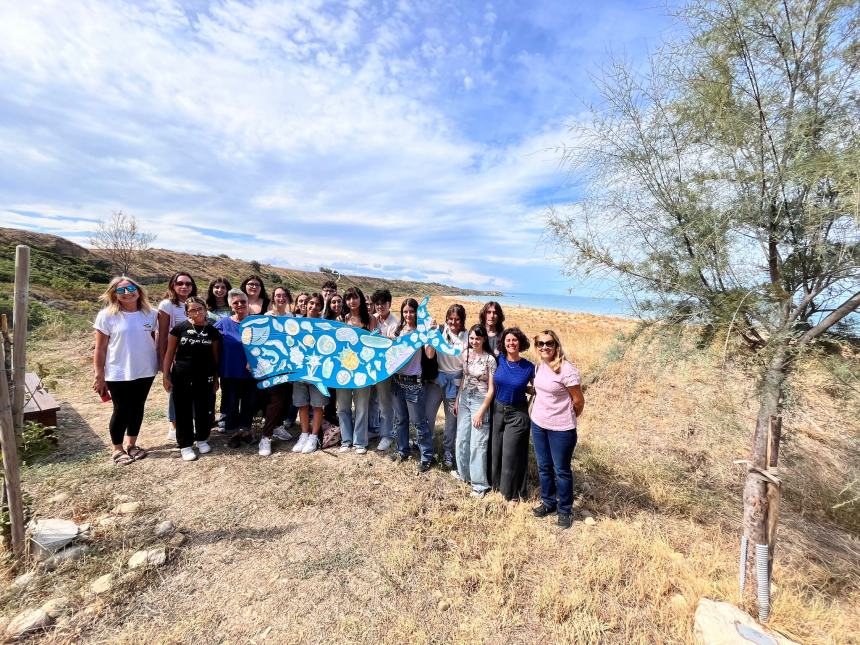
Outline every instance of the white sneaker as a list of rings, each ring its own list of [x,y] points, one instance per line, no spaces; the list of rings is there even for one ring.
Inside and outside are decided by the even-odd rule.
[[[169,428],[167,432],[167,440],[172,442],[176,442],[176,428],[169,424]]]
[[[351,448],[351,446],[347,445],[341,445],[338,451],[340,453],[346,453],[350,452]]]
[[[319,443],[319,439],[315,435],[309,434],[307,438],[301,451],[303,455],[304,454],[310,454],[316,451]]]
[[[186,447],[181,449],[181,458],[185,461],[193,461],[197,459],[197,455],[195,452],[193,447]]]
[[[279,426],[274,429],[273,437],[282,441],[289,441],[293,439],[293,435],[285,430],[282,426]]]
[[[206,454],[211,452],[211,447],[207,441],[197,441],[197,448],[200,454]]]
[[[308,439],[311,435],[308,433],[302,433],[292,449],[292,452],[297,453],[301,453]]]
[[[393,440],[389,437],[385,437],[381,439],[376,449],[376,450],[381,451],[385,451],[389,449],[393,444]]]
[[[258,453],[261,456],[270,456],[272,451],[271,450],[271,439],[267,437],[262,437],[259,442]]]
[[[365,447],[357,447],[355,452],[359,455],[362,455],[367,453],[367,448]]]

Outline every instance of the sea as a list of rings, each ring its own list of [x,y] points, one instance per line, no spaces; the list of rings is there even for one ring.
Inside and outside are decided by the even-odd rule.
[[[570,295],[519,293],[509,292],[499,296],[459,296],[466,300],[485,302],[491,300],[497,301],[503,306],[520,306],[569,312],[628,317],[633,315],[626,302],[618,299],[605,297],[593,297]]]

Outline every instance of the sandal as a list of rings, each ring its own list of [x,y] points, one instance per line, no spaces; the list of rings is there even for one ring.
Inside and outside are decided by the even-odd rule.
[[[143,449],[136,445],[132,445],[127,448],[126,451],[129,457],[133,460],[139,460],[143,459],[148,455],[147,451]]]
[[[134,460],[124,451],[117,451],[113,453],[111,460],[112,459],[113,464],[118,466],[131,464]]]

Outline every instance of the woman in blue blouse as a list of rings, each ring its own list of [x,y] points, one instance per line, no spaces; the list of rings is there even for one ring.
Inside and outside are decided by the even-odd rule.
[[[526,394],[534,377],[535,365],[519,355],[531,346],[526,336],[518,327],[504,329],[500,337],[498,365],[494,375],[495,393],[490,471],[492,488],[501,492],[506,500],[515,502],[526,498],[526,482],[530,426]]]

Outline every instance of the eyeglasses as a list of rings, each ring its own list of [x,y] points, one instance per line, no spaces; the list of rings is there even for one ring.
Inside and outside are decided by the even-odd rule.
[[[134,293],[138,291],[138,287],[132,284],[124,287],[119,287],[115,288],[115,294],[122,295],[126,293]]]
[[[536,343],[536,347],[540,349],[543,348],[547,348],[552,349],[556,347],[556,342],[553,340],[542,341],[544,340],[537,340]]]
[[[231,303],[231,306],[236,306],[245,307],[247,306],[247,302],[243,300],[236,300]]]
[[[260,283],[252,282],[250,282],[246,284],[246,287],[251,287],[260,288]]]
[[[207,311],[202,307],[191,307],[193,308],[189,308],[185,311],[189,314],[200,313]]]
[[[178,287],[181,286],[192,287],[193,283],[189,281],[177,281],[173,284]]]

